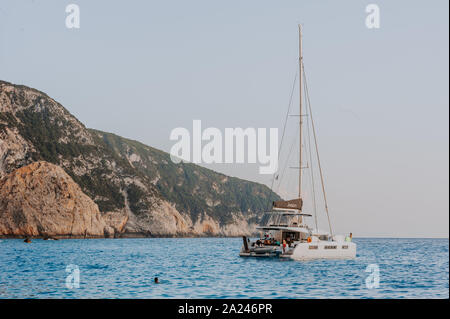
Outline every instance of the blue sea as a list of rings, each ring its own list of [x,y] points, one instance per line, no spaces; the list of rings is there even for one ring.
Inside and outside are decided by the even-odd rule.
[[[0,298],[247,298],[449,298],[449,239],[354,239],[358,246],[356,260],[283,261],[274,259],[240,258],[238,254],[242,242],[242,238],[149,238],[145,239],[100,239],[47,241],[35,240],[29,245],[20,240],[0,239]],[[154,277],[159,277],[160,284],[154,284]]]

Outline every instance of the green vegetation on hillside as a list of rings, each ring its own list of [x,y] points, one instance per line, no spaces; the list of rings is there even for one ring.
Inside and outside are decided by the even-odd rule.
[[[179,211],[189,213],[194,221],[201,213],[206,213],[223,223],[229,222],[233,212],[262,212],[268,209],[272,201],[281,199],[278,195],[272,192],[267,186],[224,175],[191,163],[182,163],[176,164],[171,161],[169,154],[145,145],[139,142],[120,137],[114,134],[91,130],[95,134],[102,137],[105,143],[125,158],[135,154],[139,156],[140,160],[132,163],[136,169],[153,180],[157,180],[156,185],[162,197],[174,203]]]

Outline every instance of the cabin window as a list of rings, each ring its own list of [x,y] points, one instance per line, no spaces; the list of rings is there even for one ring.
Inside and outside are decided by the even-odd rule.
[[[282,240],[286,240],[286,241],[288,244],[301,239],[300,233],[294,232],[283,232],[282,236]]]
[[[348,245],[344,245],[343,244],[342,249],[348,249]]]
[[[324,249],[337,249],[337,246],[324,246]]]
[[[318,249],[318,246],[314,245],[310,245],[309,248],[310,249]]]

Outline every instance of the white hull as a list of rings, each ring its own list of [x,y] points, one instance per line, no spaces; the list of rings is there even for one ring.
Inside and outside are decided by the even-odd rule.
[[[352,259],[356,257],[356,243],[351,242],[318,241],[320,242],[304,243],[298,243],[293,250],[288,252],[289,253],[281,256],[283,257],[288,257],[295,260],[301,260],[324,259]]]
[[[296,243],[295,247],[288,248],[283,254],[281,246],[271,248],[269,253],[257,253],[253,251],[248,251],[246,252],[243,246],[240,253],[240,257],[276,257],[288,259],[299,260],[331,259],[354,259],[356,256],[356,244],[352,242],[321,241],[320,241],[308,243]]]

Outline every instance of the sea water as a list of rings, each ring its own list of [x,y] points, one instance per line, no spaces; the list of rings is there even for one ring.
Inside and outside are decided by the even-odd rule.
[[[353,260],[330,260],[298,261],[258,258],[244,258],[238,256],[242,242],[241,238],[149,238],[145,239],[98,239],[49,241],[35,240],[29,245],[20,240],[0,240],[0,298],[449,298],[449,239],[353,239],[357,246],[357,257]],[[153,283],[155,276],[159,278],[160,284]]]

